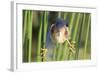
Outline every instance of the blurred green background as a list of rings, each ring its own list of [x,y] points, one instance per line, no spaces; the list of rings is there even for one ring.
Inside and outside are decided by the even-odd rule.
[[[23,49],[22,54],[23,52],[22,59],[23,57],[23,62],[42,62],[41,60],[41,56],[40,52],[42,48],[46,48],[46,37],[48,29],[51,25],[53,22],[54,24],[56,20],[59,16],[59,18],[63,18],[65,21],[67,17],[69,21],[69,25],[70,35],[71,39],[70,40],[75,42],[75,53],[73,53],[67,48],[69,48],[67,42],[62,46],[63,45],[59,46],[63,48],[63,50],[54,50],[53,55],[54,53],[54,56],[52,60],[52,61],[56,61],[71,60],[84,60],[91,59],[91,15],[90,13],[70,12],[63,12],[47,11],[39,11],[27,10],[23,10],[23,16],[22,14],[23,20],[23,33],[22,31],[23,36],[22,37]]]

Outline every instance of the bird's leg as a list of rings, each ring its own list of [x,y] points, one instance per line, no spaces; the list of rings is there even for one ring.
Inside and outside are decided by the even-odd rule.
[[[40,52],[41,56],[42,62],[46,60],[47,49],[41,48],[41,54]]]

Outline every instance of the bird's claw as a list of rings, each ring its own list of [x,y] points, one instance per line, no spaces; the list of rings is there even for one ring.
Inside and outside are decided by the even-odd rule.
[[[42,61],[46,60],[47,49],[45,49],[41,48],[40,54],[42,59]]]

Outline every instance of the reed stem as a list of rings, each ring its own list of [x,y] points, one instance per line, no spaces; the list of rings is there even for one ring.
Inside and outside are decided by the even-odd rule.
[[[32,48],[32,11],[30,9],[28,12],[28,33],[29,45],[28,49],[29,48],[28,58],[28,62],[31,62],[31,58]]]
[[[72,28],[74,24],[75,17],[76,13],[72,13],[72,14],[69,25],[70,33],[72,32]]]
[[[37,53],[37,60],[35,61],[40,62],[41,60],[41,56],[40,52],[41,48],[41,44],[42,34],[42,26],[43,28],[42,24],[43,26],[42,20],[43,22],[42,18],[43,20],[43,12],[39,13],[41,14],[40,19],[40,25],[38,33],[38,40]]]
[[[43,36],[43,49],[47,50],[46,49],[46,38],[47,32],[48,20],[48,14],[45,10],[44,15],[44,20],[43,18],[44,23]],[[42,56],[42,61],[45,61],[46,57],[46,55],[43,57]],[[43,53],[45,54],[47,53]]]
[[[88,42],[87,44],[88,40],[89,32],[89,26],[91,21],[90,14],[89,16],[87,26],[86,38],[85,41],[84,54],[83,56],[85,60],[87,53],[87,46]]]

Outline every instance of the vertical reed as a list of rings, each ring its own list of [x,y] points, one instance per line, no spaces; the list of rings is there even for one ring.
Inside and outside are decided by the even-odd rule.
[[[74,31],[72,39],[74,41],[76,41],[76,37],[79,26],[78,27],[81,15],[79,12],[77,15],[75,26],[74,29]],[[75,54],[75,59],[76,57],[76,55],[78,52]],[[76,50],[78,49],[77,47]]]
[[[43,22],[42,24],[43,18],[43,12],[41,12],[40,15],[40,19],[39,19],[40,21],[39,25],[40,23],[38,34],[38,40],[37,53],[37,57],[36,61],[39,62],[41,61],[41,56],[40,52],[41,48],[41,45],[42,41],[41,43],[42,36],[42,32]]]
[[[32,46],[32,11],[30,10],[25,10],[23,21],[24,24],[23,27],[24,25],[23,30],[23,54],[24,60],[23,58],[24,62],[31,62],[31,58]],[[26,27],[27,27],[27,28],[26,29]]]
[[[57,50],[57,56],[56,60],[59,61],[61,56],[61,52],[63,51],[60,50],[63,50],[62,45],[63,44],[58,43]]]
[[[28,62],[28,58],[27,47],[28,46],[27,43],[27,39],[26,34],[27,30],[26,26],[27,28],[27,10],[23,10],[23,36],[22,40],[23,46],[23,62]]]
[[[69,25],[69,29],[70,37],[72,38],[73,37],[72,32],[74,31],[71,31],[75,29],[73,27],[75,26],[76,14],[75,12],[71,13],[68,13],[72,15],[71,16],[69,20],[70,20]],[[73,53],[69,50],[67,50],[67,60],[71,60],[69,59],[73,58]],[[73,29],[72,30],[72,28],[73,28]],[[67,46],[68,46],[68,45],[67,44]],[[69,48],[70,48],[70,47],[69,46]]]
[[[24,25],[23,30],[23,44],[24,44],[26,31],[27,23],[27,10],[23,10],[23,27]]]
[[[58,18],[61,18],[61,14],[63,13],[59,12],[58,13]]]
[[[30,9],[28,12],[28,33],[29,45],[28,50],[29,48],[28,55],[28,62],[31,62],[31,58],[32,48],[32,11]]]
[[[43,23],[44,21],[43,26],[44,24],[43,29],[43,43],[42,46],[43,44],[43,49],[47,50],[46,49],[46,38],[47,32],[48,20],[48,12],[46,11],[44,11],[44,14]],[[46,56],[47,55],[43,56],[42,61],[45,61],[46,60]],[[42,54],[47,54],[45,53],[44,53]]]
[[[76,13],[74,13],[76,12],[72,13],[71,18],[68,20],[70,20],[69,25],[70,34],[72,31],[73,24],[74,26],[75,24],[74,25],[75,21],[74,23]]]
[[[74,31],[73,38],[72,37],[73,41],[75,41],[77,33],[79,23],[81,14],[79,13],[78,13],[76,22]]]
[[[48,20],[48,14],[45,10],[44,15],[44,23],[43,36],[43,48],[46,48],[46,38],[47,32]]]
[[[81,43],[81,39],[82,31],[82,27],[84,24],[83,25],[84,21],[84,17],[83,14],[81,14],[79,23],[78,27],[80,27],[78,29],[76,41],[76,48],[75,59],[78,59],[79,57],[79,51]]]
[[[88,42],[87,44],[88,40],[89,32],[89,26],[91,21],[91,17],[90,14],[88,18],[87,29],[86,36],[84,49],[84,56],[83,54],[84,59],[86,59],[87,51],[88,48],[87,47]]]

